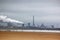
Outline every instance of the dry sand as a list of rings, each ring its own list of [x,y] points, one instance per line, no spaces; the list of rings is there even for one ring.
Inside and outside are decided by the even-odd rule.
[[[40,32],[1,32],[0,30],[0,40],[60,40],[60,33],[46,33],[42,32],[44,33]]]

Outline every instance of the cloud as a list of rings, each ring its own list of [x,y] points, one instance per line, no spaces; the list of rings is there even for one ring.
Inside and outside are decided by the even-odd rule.
[[[33,0],[33,1],[31,0],[32,2],[29,2],[29,0],[26,0],[24,1],[24,0],[20,0],[20,1],[18,0],[19,2],[16,3],[12,2],[12,3],[10,2],[10,3],[3,3],[1,9],[2,12],[12,12],[12,13],[31,13],[32,14],[32,13],[41,13],[42,14],[41,12],[44,12],[46,14],[46,13],[48,14],[51,13],[52,15],[53,13],[59,13],[60,11],[59,11],[60,10],[60,6],[59,3],[57,3],[57,0],[54,1],[54,0],[52,0],[50,1],[50,0],[49,1],[48,0],[42,1],[42,0]],[[20,1],[22,1],[21,3]],[[27,1],[28,3],[26,3]]]
[[[1,3],[1,7],[0,7],[1,9],[0,9],[0,14],[2,14],[2,15],[6,15],[12,18],[12,15],[14,17],[14,19],[17,19],[20,20],[21,17],[21,20],[24,20],[24,22],[31,21],[32,19],[29,19],[27,17],[29,17],[29,16],[33,16],[34,15],[36,19],[36,22],[44,22],[45,23],[45,22],[57,22],[57,23],[60,22],[59,20],[60,20],[59,16],[60,17],[60,3],[59,3],[60,1],[59,0],[17,0],[17,1],[6,1]],[[23,17],[20,16],[23,16]],[[26,17],[26,16],[28,16]],[[25,17],[23,18],[23,17]],[[14,15],[14,16],[13,15]],[[10,19],[9,19],[10,20]],[[57,20],[57,21],[56,20]]]

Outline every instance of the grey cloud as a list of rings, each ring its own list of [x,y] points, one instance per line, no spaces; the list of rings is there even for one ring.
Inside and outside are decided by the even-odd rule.
[[[5,3],[3,0],[0,5],[1,6],[0,9],[0,15],[6,15],[12,18],[13,18],[24,21],[25,22],[31,22],[32,21],[32,17],[34,14],[35,18],[36,23],[37,23],[41,22],[42,24],[42,22],[47,23],[45,22],[50,23],[50,22],[53,23],[51,22],[56,23],[60,22],[59,19],[60,21],[60,2],[59,4],[60,1],[58,0],[18,0],[14,1],[16,0],[12,1],[7,1],[5,0]],[[26,17],[31,17],[31,19],[30,19]],[[13,15],[14,15],[14,16],[13,17]],[[24,18],[23,19],[23,17],[24,17]]]

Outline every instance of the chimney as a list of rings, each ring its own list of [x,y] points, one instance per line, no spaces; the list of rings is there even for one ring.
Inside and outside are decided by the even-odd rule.
[[[33,15],[33,26],[35,26],[34,17]]]

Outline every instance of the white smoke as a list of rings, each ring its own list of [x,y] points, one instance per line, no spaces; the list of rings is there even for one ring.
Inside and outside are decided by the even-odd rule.
[[[2,16],[1,14],[0,19],[1,20],[4,22],[10,22],[19,23],[23,23],[23,22],[12,19],[7,17],[8,16]]]

